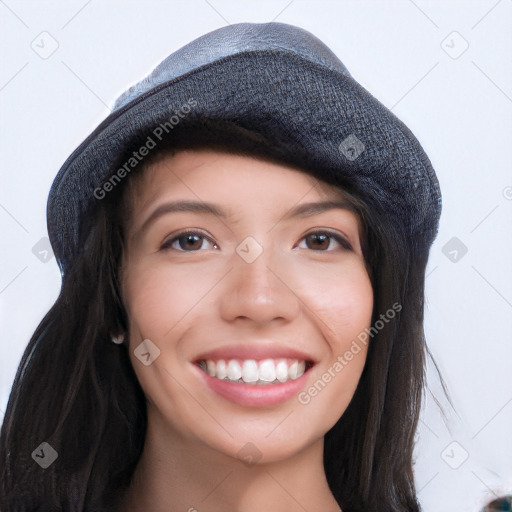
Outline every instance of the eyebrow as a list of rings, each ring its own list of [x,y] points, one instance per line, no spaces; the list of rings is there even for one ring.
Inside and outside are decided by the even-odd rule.
[[[140,231],[146,230],[147,226],[163,215],[180,212],[188,212],[212,215],[225,219],[233,216],[233,213],[228,211],[217,205],[207,202],[185,201],[176,201],[163,204],[154,210],[141,226]],[[356,213],[354,206],[349,202],[341,200],[330,200],[326,201],[302,203],[290,209],[280,220],[287,220],[291,218],[298,217],[304,218],[322,213],[335,209],[341,209],[350,211]]]

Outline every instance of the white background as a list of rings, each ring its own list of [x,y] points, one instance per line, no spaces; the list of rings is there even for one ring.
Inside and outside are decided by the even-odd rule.
[[[53,256],[45,264],[31,250],[46,235],[46,199],[53,179],[65,159],[109,112],[115,98],[170,53],[200,35],[230,23],[279,21],[304,27],[329,45],[357,80],[408,125],[424,147],[437,172],[443,195],[443,209],[439,235],[432,249],[427,272],[426,338],[451,392],[456,412],[445,403],[435,373],[428,373],[431,391],[445,405],[445,420],[428,392],[421,422],[416,453],[416,483],[425,512],[479,511],[484,499],[512,491],[512,170],[512,47],[511,42],[512,0],[452,1],[308,1],[304,0],[246,1],[203,0],[185,1],[68,0],[55,2],[0,0],[0,149],[1,153],[0,226],[2,236],[0,286],[1,327],[0,362],[0,413],[2,417],[20,356],[34,330],[57,296],[61,279]],[[458,249],[455,263],[442,250],[454,236],[469,249],[465,255]],[[51,56],[45,55],[58,43],[58,48]]]

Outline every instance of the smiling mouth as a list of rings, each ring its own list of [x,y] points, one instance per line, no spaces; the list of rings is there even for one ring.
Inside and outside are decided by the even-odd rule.
[[[305,360],[282,358],[276,359],[265,359],[261,360],[249,359],[243,360],[237,359],[223,360],[225,359],[211,360],[213,359],[200,360],[196,363],[205,373],[214,378],[241,384],[263,385],[284,383],[298,379],[313,366],[314,362]]]

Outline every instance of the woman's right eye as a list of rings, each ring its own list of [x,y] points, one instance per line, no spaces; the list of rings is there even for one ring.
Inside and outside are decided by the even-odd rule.
[[[205,240],[215,248],[218,248],[217,244],[213,243],[208,237],[196,231],[186,231],[177,234],[163,243],[160,249],[163,250],[175,250],[181,252],[195,252],[201,249]]]

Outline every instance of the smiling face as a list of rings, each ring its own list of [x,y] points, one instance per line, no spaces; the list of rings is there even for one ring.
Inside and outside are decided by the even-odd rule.
[[[136,193],[131,199],[132,217],[127,227],[122,273],[122,293],[129,320],[129,350],[132,364],[148,401],[148,431],[157,436],[226,457],[252,457],[263,462],[283,460],[320,441],[344,412],[354,393],[366,360],[366,347],[362,344],[348,361],[344,356],[362,331],[370,326],[374,294],[364,263],[359,218],[347,205],[342,192],[298,170],[258,159],[209,150],[194,150],[163,156],[150,165],[136,185]]]

